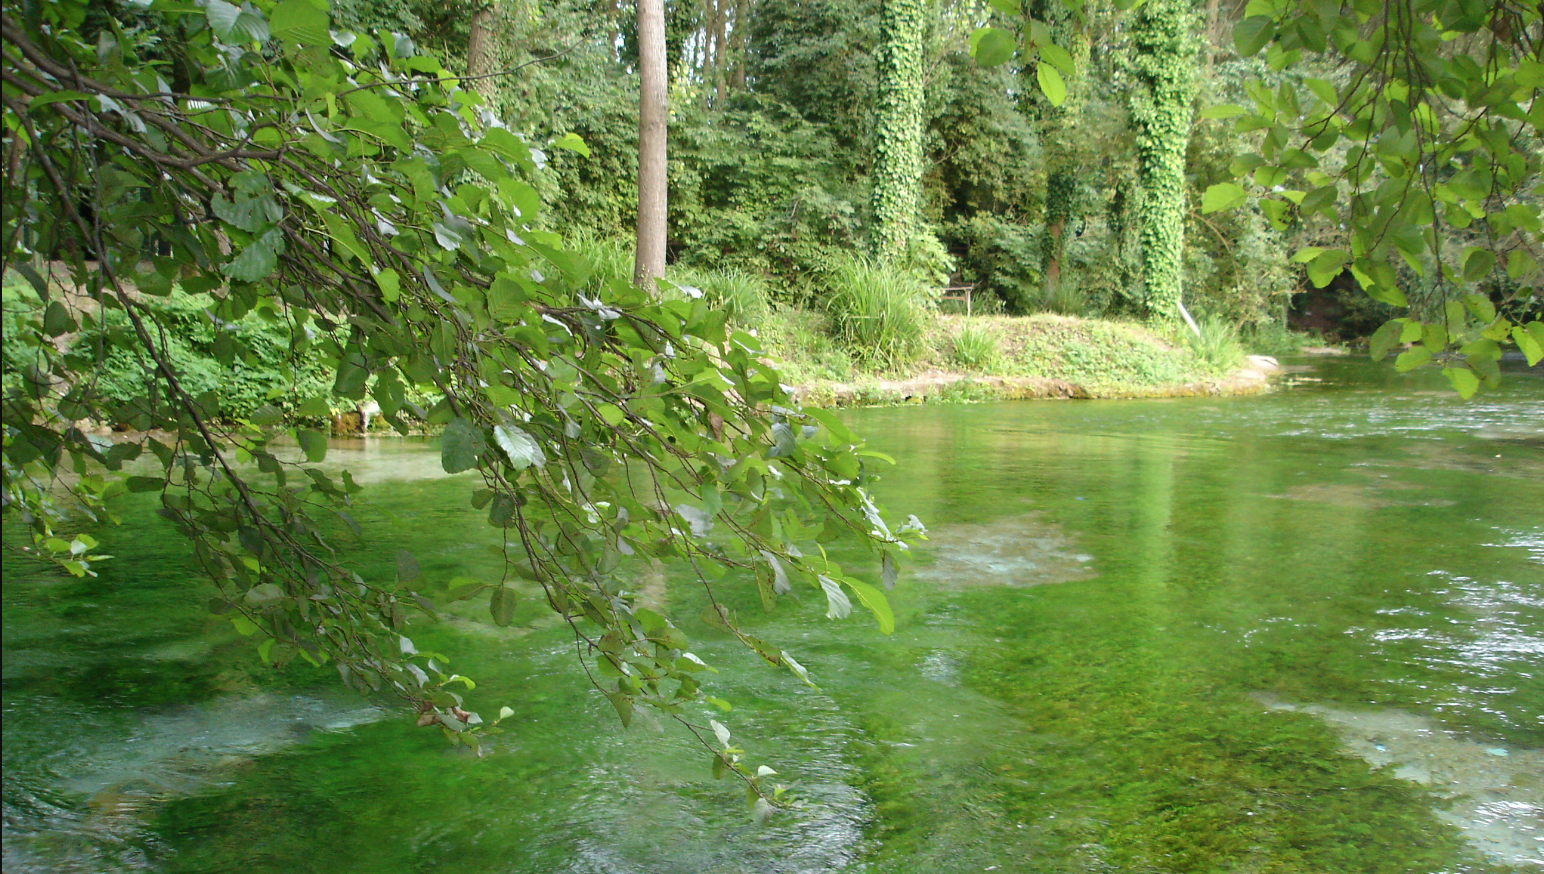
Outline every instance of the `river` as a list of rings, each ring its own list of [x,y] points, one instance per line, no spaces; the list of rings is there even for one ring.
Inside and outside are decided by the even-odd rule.
[[[677,728],[641,720],[623,731],[606,701],[583,685],[569,637],[528,600],[505,630],[462,608],[413,637],[480,681],[472,700],[487,714],[508,703],[516,712],[480,758],[458,752],[393,708],[340,690],[332,670],[266,670],[228,622],[208,614],[185,547],[131,495],[120,506],[124,524],[100,533],[113,558],[96,579],[74,580],[6,560],[4,594],[4,865],[6,872],[683,872],[1254,872],[1326,874],[1544,871],[1544,370],[1512,370],[1502,391],[1460,403],[1436,374],[1403,375],[1359,360],[1295,361],[1280,390],[1260,397],[903,407],[851,411],[844,418],[900,463],[877,489],[892,516],[920,515],[932,532],[892,594],[898,629],[886,637],[864,616],[828,621],[818,592],[763,614],[752,587],[729,594],[758,635],[790,650],[811,672],[816,688],[759,664],[709,629],[686,624],[732,712],[720,714],[751,762],[776,768],[795,801],[763,826],[748,817],[742,786],[710,779],[707,755]],[[330,452],[370,485],[357,555],[385,576],[398,547],[413,550],[429,579],[490,571],[492,534],[466,504],[467,479],[435,476],[436,452],[422,442],[370,437]],[[692,586],[666,588],[677,616],[700,612]]]

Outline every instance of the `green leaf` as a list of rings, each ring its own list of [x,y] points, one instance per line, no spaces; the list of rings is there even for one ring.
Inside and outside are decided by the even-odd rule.
[[[249,43],[266,41],[269,37],[269,30],[267,22],[257,10],[248,3],[239,8],[222,0],[210,0],[205,11],[212,30],[223,41],[236,41]]]
[[[488,585],[465,577],[455,577],[450,582],[450,586],[443,600],[447,603],[465,599],[483,590]]]
[[[1451,367],[1444,370],[1445,374],[1462,399],[1469,399],[1474,395],[1479,385],[1479,380],[1475,374],[1467,368],[1459,367]]]
[[[43,322],[44,331],[51,337],[56,337],[75,330],[77,325],[63,304],[56,300],[50,302],[45,310]]]
[[[404,584],[412,582],[420,577],[420,567],[415,557],[405,549],[398,552],[396,561],[397,565],[397,576],[398,582]]]
[[[624,728],[629,727],[633,713],[633,702],[632,697],[619,691],[607,691],[606,695],[614,707]]]
[[[1065,100],[1067,96],[1067,87],[1060,73],[1051,65],[1043,63],[1036,66],[1036,77],[1043,94],[1053,106],[1060,106]]]
[[[278,266],[278,255],[283,249],[283,233],[277,228],[272,228],[252,240],[226,265],[223,272],[232,279],[245,282],[256,282],[269,276]]]
[[[269,29],[274,38],[282,40],[294,40],[302,45],[330,47],[332,43],[329,27],[329,17],[325,8],[319,8],[309,0],[285,0],[274,8],[270,18]]]
[[[265,403],[253,411],[248,417],[248,421],[258,425],[274,425],[282,421],[283,417],[282,411],[274,405]]]
[[[1016,41],[1012,35],[1006,31],[989,26],[980,28],[972,34],[972,55],[979,66],[986,67],[998,66],[1008,61],[1013,55],[1017,47]]]
[[[382,293],[383,299],[388,303],[394,302],[400,297],[400,277],[395,269],[388,268],[379,271],[374,277]]]
[[[1248,110],[1243,106],[1228,104],[1222,104],[1205,107],[1199,114],[1201,118],[1210,119],[1230,118],[1245,114]]]
[[[324,460],[327,449],[327,438],[317,431],[306,429],[297,429],[296,438],[302,450],[307,461],[311,463],[318,463]]]
[[[1066,49],[1053,43],[1045,43],[1037,46],[1042,59],[1052,64],[1058,71],[1067,76],[1074,75],[1076,68],[1074,59]]]
[[[1488,297],[1482,294],[1468,294],[1463,297],[1464,304],[1480,323],[1488,324],[1494,321],[1496,317],[1495,307]]]
[[[480,458],[487,448],[482,431],[464,418],[456,417],[448,423],[443,433],[441,443],[442,467],[448,473],[459,473],[476,467]]]
[[[551,142],[552,147],[559,148],[574,152],[587,157],[591,156],[590,148],[582,138],[573,132],[569,132]]]
[[[1204,194],[1201,209],[1204,214],[1233,209],[1243,204],[1247,199],[1247,192],[1240,186],[1234,183],[1219,183],[1209,187]]]
[[[325,398],[319,397],[312,397],[301,402],[296,409],[297,415],[310,418],[327,417],[332,414],[331,406]]]
[[[1320,253],[1308,264],[1307,271],[1310,281],[1318,288],[1324,288],[1340,274],[1344,266],[1350,259],[1349,253],[1344,250],[1336,249],[1330,249]]]
[[[283,600],[285,596],[283,590],[273,583],[264,583],[253,587],[245,593],[244,599],[246,603],[254,608],[260,608],[272,605]]]
[[[1234,41],[1237,52],[1244,57],[1252,56],[1261,50],[1275,36],[1275,24],[1271,18],[1263,15],[1249,16],[1238,23],[1234,29]]]
[[[1019,0],[989,0],[989,4],[1000,13],[1011,18],[1016,18],[1024,14],[1024,10]]]
[[[1304,80],[1304,85],[1322,102],[1331,107],[1338,105],[1338,95],[1333,85],[1324,79],[1311,77]]]
[[[534,438],[518,427],[501,425],[494,428],[495,441],[515,470],[523,470],[529,467],[543,467],[546,462],[544,452]]]
[[[512,622],[517,599],[515,591],[504,585],[497,585],[493,589],[490,599],[490,613],[495,624],[501,627],[508,627]]]
[[[895,629],[895,622],[893,614],[887,599],[881,591],[865,583],[851,579],[844,579],[847,586],[852,589],[860,601],[875,617],[882,633],[887,634],[893,633]]]
[[[343,219],[329,211],[320,211],[319,214],[322,218],[327,228],[328,235],[341,249],[358,259],[362,265],[371,265],[373,261],[367,249],[361,244],[351,228],[347,225]]]
[[[1413,347],[1401,353],[1396,359],[1395,365],[1396,371],[1403,373],[1425,365],[1432,360],[1432,351],[1423,345]]]
[[[826,614],[827,618],[838,619],[846,619],[851,613],[851,602],[841,588],[839,583],[821,574],[817,579],[827,597],[828,607]]]
[[[1521,325],[1514,325],[1511,331],[1512,338],[1519,349],[1524,355],[1530,367],[1537,365],[1541,359],[1544,359],[1544,346],[1526,329]]]
[[[1489,274],[1496,264],[1496,254],[1490,250],[1476,247],[1470,247],[1464,252],[1463,269],[1463,274],[1465,281],[1472,282],[1479,280]]]
[[[1403,327],[1402,320],[1396,319],[1387,322],[1374,332],[1369,341],[1371,356],[1374,361],[1381,361],[1398,341]]]

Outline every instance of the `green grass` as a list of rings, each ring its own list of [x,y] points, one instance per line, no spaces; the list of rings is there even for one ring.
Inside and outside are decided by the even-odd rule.
[[[1039,317],[1024,320],[1020,338],[1007,364],[1007,369],[1014,374],[1061,379],[1093,389],[1136,389],[1185,384],[1207,376],[1207,370],[1187,347],[1169,343],[1137,324],[1111,321],[1077,320],[1060,317]]]
[[[592,272],[586,288],[590,293],[617,280],[631,285],[635,261],[634,246],[631,241],[618,238],[579,237],[571,241],[571,246],[591,267]]]
[[[678,286],[699,289],[711,305],[725,310],[734,323],[747,327],[755,327],[764,321],[770,313],[770,291],[765,280],[761,276],[736,268],[709,270],[673,266],[667,272],[667,279]]]
[[[826,289],[824,304],[831,318],[830,330],[860,365],[893,368],[912,363],[922,354],[930,322],[928,287],[920,280],[907,272],[858,257],[847,257],[838,261],[824,277]]]
[[[1000,349],[997,335],[978,321],[968,320],[953,339],[952,356],[954,363],[969,370],[990,371],[998,367],[1000,360]]]
[[[1190,348],[1200,362],[1214,373],[1220,374],[1228,372],[1242,365],[1245,359],[1245,352],[1240,342],[1236,328],[1224,319],[1208,315],[1199,320],[1200,336],[1186,330],[1186,338]]]

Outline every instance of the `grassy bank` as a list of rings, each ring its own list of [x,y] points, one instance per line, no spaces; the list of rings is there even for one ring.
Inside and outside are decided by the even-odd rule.
[[[1247,393],[1265,388],[1264,374],[1249,369],[1244,348],[1233,333],[1216,324],[1205,324],[1200,339],[1188,331],[1164,333],[1134,322],[1044,314],[1029,316],[964,316],[922,311],[915,353],[898,361],[854,355],[830,327],[830,317],[819,311],[784,309],[763,320],[761,335],[791,381],[801,386],[806,402],[825,405],[1030,398],[1115,398]]]
[[[765,280],[736,271],[671,268],[668,278],[725,310],[735,322],[756,332],[807,404],[828,405],[1046,397],[1112,398],[1253,392],[1265,388],[1265,374],[1249,366],[1245,347],[1232,324],[1202,317],[1199,335],[1180,325],[1160,329],[1134,321],[1043,313],[1026,316],[948,314],[940,310],[935,290],[914,275],[857,257],[838,259],[797,288],[775,291]],[[1285,352],[1297,338],[1280,331],[1268,337],[1254,336],[1250,351]],[[610,248],[588,242],[586,254],[603,267],[612,259]]]

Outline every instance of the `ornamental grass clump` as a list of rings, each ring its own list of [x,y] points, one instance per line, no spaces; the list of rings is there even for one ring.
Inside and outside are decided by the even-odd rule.
[[[625,239],[596,237],[582,235],[573,240],[571,247],[589,265],[591,272],[586,288],[593,293],[597,289],[610,286],[613,281],[620,281],[631,285],[634,265],[634,254],[633,243]]]
[[[770,292],[765,281],[761,276],[736,268],[705,270],[689,268],[672,268],[667,274],[667,279],[678,287],[699,289],[711,305],[726,311],[731,321],[743,326],[754,327],[768,317]]]
[[[930,294],[924,282],[908,272],[859,257],[839,259],[825,277],[826,292],[824,305],[831,317],[831,331],[858,363],[870,366],[893,367],[913,361],[924,348],[929,315]]]
[[[1205,367],[1216,373],[1228,372],[1244,364],[1245,352],[1239,340],[1236,328],[1226,320],[1216,316],[1206,315],[1199,321],[1200,335],[1186,331],[1191,350]]]
[[[997,368],[1000,353],[997,335],[979,322],[968,321],[953,339],[953,360],[960,366],[971,370],[988,371]]]

